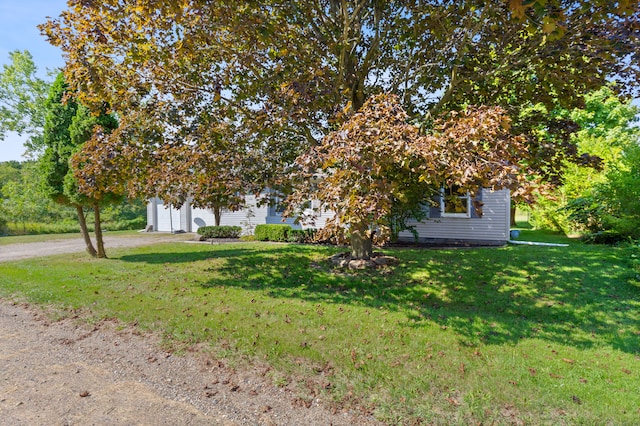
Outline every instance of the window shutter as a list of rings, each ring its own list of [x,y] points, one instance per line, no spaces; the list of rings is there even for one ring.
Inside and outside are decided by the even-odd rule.
[[[429,205],[428,217],[431,219],[440,218],[441,216],[441,198],[443,198],[439,195],[435,195],[437,196],[432,197],[432,201],[435,203],[434,205],[430,204]]]
[[[279,216],[277,210],[279,202],[279,198],[275,196],[271,196],[269,200],[268,209],[268,216],[270,217],[274,217]]]
[[[481,213],[477,211],[476,206],[477,205],[481,207],[483,204],[482,200],[483,190],[484,189],[480,188],[477,195],[476,196],[472,201],[471,212],[471,218],[475,218],[478,219],[482,217]]]

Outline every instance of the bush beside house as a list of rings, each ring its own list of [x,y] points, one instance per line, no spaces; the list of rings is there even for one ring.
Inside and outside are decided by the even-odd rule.
[[[315,229],[293,229],[290,225],[284,224],[261,224],[256,226],[254,233],[254,239],[260,241],[286,242],[305,243],[313,243],[317,230]]]
[[[289,242],[302,243],[309,243],[316,242],[315,238],[317,231],[316,229],[290,229],[287,238]]]
[[[198,228],[197,233],[205,239],[214,238],[239,238],[242,230],[241,226],[206,226]]]
[[[287,242],[289,233],[292,229],[289,225],[283,224],[260,224],[255,226],[254,235],[255,239],[259,241]]]

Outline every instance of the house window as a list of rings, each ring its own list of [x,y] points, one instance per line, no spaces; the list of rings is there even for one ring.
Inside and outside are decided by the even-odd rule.
[[[311,210],[316,211],[320,209],[321,205],[320,201],[316,199],[311,199],[313,200],[308,200],[303,203],[300,210],[304,211]]]
[[[448,185],[441,188],[440,207],[441,217],[448,217],[471,218],[471,198],[469,192],[462,190],[457,185]]]
[[[282,213],[285,211],[286,207],[285,202],[284,204],[284,199],[276,196],[272,196],[269,208],[269,216],[282,216]]]

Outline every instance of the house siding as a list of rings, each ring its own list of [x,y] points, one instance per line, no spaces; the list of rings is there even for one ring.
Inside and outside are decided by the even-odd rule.
[[[444,217],[429,219],[419,222],[407,222],[419,232],[419,242],[437,242],[468,241],[482,243],[491,243],[500,244],[509,240],[510,209],[510,193],[506,189],[494,191],[484,189],[482,193],[483,211],[482,218],[466,218]],[[399,234],[399,239],[403,241],[414,241],[414,235],[409,231],[404,231]]]
[[[240,226],[243,230],[243,234],[250,234],[256,225],[266,223],[266,217],[268,213],[268,206],[257,206],[256,196],[249,195],[245,197],[246,203],[246,207],[238,211],[232,211],[223,209],[221,213],[220,222],[220,226]],[[212,209],[192,208],[192,231],[195,232],[202,226],[215,226],[215,216]]]
[[[443,217],[428,219],[421,222],[408,222],[419,232],[419,242],[427,243],[440,242],[474,242],[480,244],[503,244],[509,240],[510,212],[510,194],[508,190],[489,191],[485,189],[482,194],[483,210],[482,217],[461,218]],[[333,215],[331,211],[319,210],[313,224],[301,225],[294,223],[294,219],[288,218],[283,222],[282,217],[267,205],[257,205],[256,197],[250,194],[246,199],[246,208],[236,211],[222,210],[220,225],[226,226],[240,226],[243,230],[243,234],[252,234],[256,224],[288,224],[295,228],[322,228]],[[179,210],[171,208],[172,220],[169,220],[169,209],[165,209],[160,200],[151,200],[147,206],[148,224],[154,225],[154,230],[167,232],[180,229],[190,232],[196,232],[199,227],[215,225],[215,219],[211,209],[192,208],[188,202]],[[409,231],[402,231],[398,238],[403,241],[414,242],[414,235]]]
[[[158,199],[154,197],[154,198],[150,200],[147,204],[147,226],[151,225],[153,231],[158,231]]]
[[[321,229],[325,227],[327,220],[334,216],[334,212],[322,209],[318,209],[315,213],[315,216],[313,222],[308,224],[303,225],[303,229],[313,228],[317,229]]]

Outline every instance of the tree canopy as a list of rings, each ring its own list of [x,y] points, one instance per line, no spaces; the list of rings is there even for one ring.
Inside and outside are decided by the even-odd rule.
[[[80,227],[87,246],[87,250],[92,256],[105,257],[100,222],[100,205],[122,201],[122,196],[116,192],[95,190],[89,194],[78,191],[78,177],[96,180],[96,177],[84,171],[82,162],[76,159],[82,152],[84,145],[96,133],[106,133],[117,127],[117,120],[105,113],[94,115],[84,106],[77,104],[69,92],[63,75],[61,72],[52,85],[45,105],[46,112],[43,136],[45,151],[39,162],[46,194],[57,203],[76,208]],[[97,243],[97,251],[93,246],[87,229],[84,212],[85,207],[93,208]]]
[[[45,103],[51,82],[37,77],[37,68],[33,61],[31,54],[27,50],[10,52],[11,63],[3,65],[3,69],[0,75],[0,141],[6,137],[7,132],[13,131],[29,137],[25,144],[29,153],[36,155],[43,150],[42,132],[45,118]]]
[[[511,132],[525,135],[521,163],[535,176],[557,184],[556,171],[565,158],[574,159],[575,148],[565,136],[569,133],[562,123],[524,119],[522,110],[540,104],[549,110],[582,106],[584,93],[616,78],[620,94],[637,95],[640,66],[638,45],[640,14],[637,2],[611,2],[600,0],[556,0],[480,2],[472,0],[453,1],[301,0],[240,0],[232,2],[148,0],[135,2],[70,0],[69,9],[40,27],[52,43],[62,48],[67,58],[65,73],[74,95],[89,108],[99,108],[106,101],[121,118],[119,130],[101,140],[104,154],[133,172],[129,191],[140,193],[158,192],[165,200],[181,202],[200,176],[213,176],[207,182],[222,201],[227,193],[249,188],[286,188],[299,156],[304,155],[358,112],[370,97],[383,93],[396,95],[410,122],[427,134],[437,120],[470,105],[501,107],[514,123]],[[562,140],[539,138],[541,126]]]
[[[296,190],[290,198],[290,212],[305,205],[305,200],[316,199],[322,203],[322,208],[336,213],[321,232],[329,235],[346,231],[350,234],[355,258],[368,258],[371,254],[371,247],[357,253],[358,239],[372,240],[371,230],[375,230],[382,242],[388,240],[391,231],[394,208],[400,205],[406,210],[414,212],[423,208],[431,196],[438,194],[444,184],[460,188],[474,196],[483,188],[519,188],[528,171],[517,163],[523,148],[524,137],[510,135],[510,120],[503,109],[496,107],[470,108],[461,113],[452,113],[446,120],[438,121],[428,135],[420,135],[416,127],[407,123],[407,116],[395,95],[377,95],[368,99],[360,110],[338,129],[330,134],[318,145],[297,159],[300,171],[297,175]],[[481,203],[475,208],[481,212]]]
[[[191,2],[155,1],[128,3],[114,1],[70,1],[70,9],[42,27],[53,43],[62,47],[68,56],[67,69],[69,79],[84,98],[102,101],[105,94],[127,108],[145,98],[185,102],[195,108],[204,104],[257,111],[256,105],[265,107],[264,113],[285,113],[283,117],[310,129],[334,118],[337,107],[352,101],[355,111],[375,92],[397,93],[411,112],[428,113],[464,103],[483,104],[509,103],[514,105],[542,101],[551,106],[559,102],[567,106],[580,102],[579,95],[615,76],[624,83],[638,79],[638,11],[636,2],[566,1],[524,2],[478,2],[331,0],[313,2],[276,0],[224,2]],[[637,93],[637,87],[622,85],[627,93]]]
[[[580,125],[580,129],[572,137],[576,144],[579,153],[588,152],[596,155],[603,160],[600,169],[582,168],[572,164],[567,165],[564,183],[557,192],[555,199],[542,201],[533,216],[537,225],[555,228],[564,231],[576,231],[586,234],[591,234],[590,238],[607,242],[640,237],[640,190],[638,168],[638,159],[640,155],[640,128],[634,125],[640,109],[627,101],[622,103],[610,87],[604,87],[599,90],[586,95],[584,108],[560,112],[568,115]]]
[[[191,142],[225,126],[243,126],[232,131],[234,146],[273,158],[279,165],[289,165],[304,148],[317,142],[345,119],[341,113],[349,103],[356,112],[368,97],[381,92],[397,94],[411,119],[427,123],[440,112],[460,109],[466,104],[503,106],[515,118],[522,107],[543,102],[549,110],[559,105],[569,108],[582,104],[581,95],[615,77],[622,93],[638,94],[638,8],[635,2],[576,1],[499,2],[451,1],[399,1],[347,0],[299,1],[176,2],[172,1],[121,2],[112,1],[71,1],[69,10],[41,27],[52,43],[61,47],[67,56],[66,76],[81,101],[89,105],[106,101],[123,117],[122,125],[136,127],[127,118],[140,111],[162,127],[161,137],[172,145]],[[282,171],[261,167],[257,175]]]

